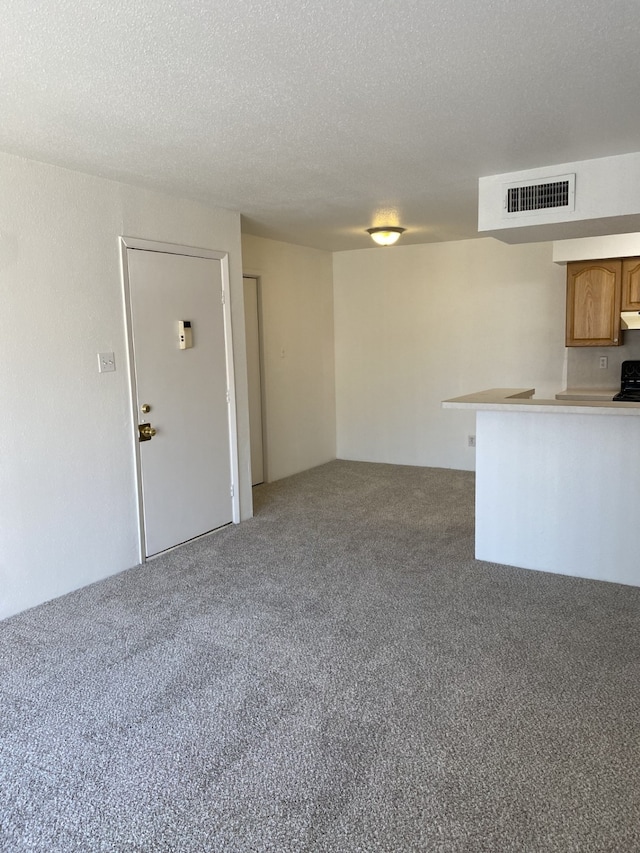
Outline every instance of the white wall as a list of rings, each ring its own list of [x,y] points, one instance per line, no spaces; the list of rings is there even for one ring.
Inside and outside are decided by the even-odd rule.
[[[637,554],[629,544],[629,519],[637,519],[640,512],[640,478],[629,474],[640,470],[640,411],[628,408],[623,410],[591,409],[588,414],[575,410],[537,412],[525,411],[478,411],[478,471],[476,491],[476,526],[475,553],[477,559],[531,569],[640,586],[640,563]]]
[[[134,565],[138,558],[137,517],[132,414],[128,378],[118,236],[123,235],[229,251],[239,427],[241,512],[244,517],[251,515],[245,352],[239,216],[183,200],[0,153],[0,285],[3,325],[0,341],[0,618]],[[96,353],[114,350],[117,372],[99,375]]]
[[[305,470],[335,458],[335,382],[333,312],[332,259],[331,253],[243,234],[242,241],[244,273],[259,276],[262,329],[266,448],[266,478],[271,481]]]
[[[626,330],[621,333],[623,343],[619,346],[601,347],[572,347],[567,349],[567,387],[573,389],[580,389],[609,390],[615,393],[620,389],[621,375],[621,366],[624,360],[640,360],[640,330]],[[599,361],[601,356],[605,356],[607,360],[607,368],[601,368]]]
[[[489,238],[466,241],[340,252],[334,255],[334,287],[336,358],[337,456],[346,459],[467,469],[474,469],[474,450],[468,448],[467,435],[475,433],[475,414],[441,409],[441,400],[492,387],[535,387],[537,397],[552,396],[564,387],[565,269],[552,263],[551,243],[510,246]]]

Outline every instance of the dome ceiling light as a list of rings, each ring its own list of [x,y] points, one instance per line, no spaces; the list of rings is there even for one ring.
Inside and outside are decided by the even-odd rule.
[[[390,246],[396,243],[402,234],[406,229],[401,227],[391,226],[382,226],[367,229],[367,232],[376,243],[382,246]]]

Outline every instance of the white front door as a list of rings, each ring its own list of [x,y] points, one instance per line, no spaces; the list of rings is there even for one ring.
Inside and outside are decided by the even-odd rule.
[[[150,556],[231,522],[233,514],[229,413],[224,311],[222,300],[221,260],[128,248],[127,258],[138,424],[150,424],[142,433],[153,436],[139,443],[145,555]],[[186,329],[191,331],[192,347],[181,348],[180,335]]]

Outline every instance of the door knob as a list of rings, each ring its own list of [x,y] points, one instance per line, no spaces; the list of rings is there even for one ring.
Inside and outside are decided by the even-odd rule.
[[[139,442],[147,441],[151,440],[153,436],[155,436],[157,432],[155,428],[151,427],[150,423],[138,424],[139,434]]]

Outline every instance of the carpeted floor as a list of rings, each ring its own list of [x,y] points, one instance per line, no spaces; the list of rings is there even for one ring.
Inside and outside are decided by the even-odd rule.
[[[256,518],[180,548],[137,568],[0,623],[0,850],[69,853],[156,851],[232,853],[462,853],[579,853],[640,851],[640,589],[531,572],[473,560],[473,474],[463,472],[338,461],[256,490]]]

